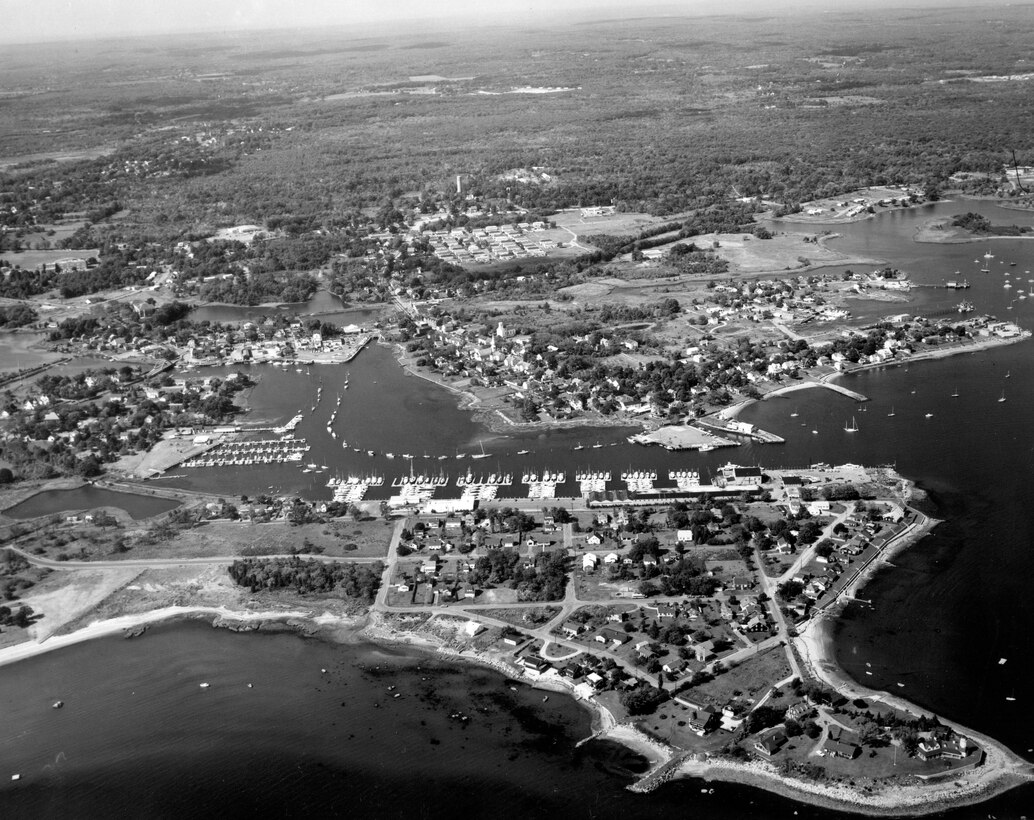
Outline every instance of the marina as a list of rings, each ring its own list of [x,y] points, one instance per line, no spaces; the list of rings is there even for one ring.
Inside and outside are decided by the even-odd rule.
[[[311,448],[305,440],[287,436],[277,439],[243,440],[220,443],[206,452],[182,462],[179,466],[187,468],[242,466],[281,464],[293,462],[301,462],[304,456]],[[317,465],[312,464],[306,469],[316,469]]]

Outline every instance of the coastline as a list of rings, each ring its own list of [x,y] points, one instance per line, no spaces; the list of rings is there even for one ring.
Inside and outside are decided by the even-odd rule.
[[[377,612],[351,617],[298,609],[249,611],[206,606],[173,606],[97,621],[66,635],[50,637],[41,642],[31,641],[0,649],[0,667],[92,639],[120,634],[129,639],[141,634],[151,625],[183,619],[199,619],[235,631],[292,631],[309,637],[321,637],[343,645],[360,640],[387,647],[402,646],[458,663],[469,663],[493,670],[532,687],[573,697],[592,714],[591,734],[578,743],[599,739],[619,743],[645,758],[650,766],[629,788],[634,791],[648,791],[676,776],[749,785],[813,805],[877,816],[931,814],[948,808],[980,802],[1034,779],[1034,768],[992,739],[948,721],[942,722],[976,739],[985,751],[984,764],[949,782],[893,786],[875,793],[788,777],[762,761],[744,762],[687,754],[650,738],[630,722],[620,722],[598,701],[577,697],[571,684],[559,678],[529,679],[520,668],[476,650],[459,650],[434,637],[417,634],[409,628],[398,628]],[[875,697],[919,715],[918,707],[886,693],[865,689],[847,678],[832,659],[832,637],[820,617],[797,640],[805,649],[809,662],[817,665],[821,679],[840,691],[850,691],[854,697]],[[905,549],[915,541],[907,539],[897,549]]]
[[[758,399],[744,399],[718,412],[722,417],[728,419],[737,417],[744,409],[757,402],[761,402],[805,389],[826,387],[844,377],[882,368],[908,366],[917,362],[935,360],[970,353],[976,353],[1025,341],[1033,335],[1028,331],[1023,331],[1019,335],[1009,338],[990,337],[985,339],[946,346],[938,346],[931,349],[913,354],[908,359],[860,365],[849,370],[833,372],[814,379],[805,380],[777,388],[766,393]]]
[[[213,626],[232,628],[240,626],[249,629],[257,629],[274,622],[283,623],[299,629],[309,622],[315,627],[346,626],[346,619],[331,615],[316,615],[306,610],[263,611],[232,610],[227,607],[193,606],[169,606],[145,612],[94,621],[70,633],[49,636],[40,641],[32,640],[0,648],[0,667],[93,639],[121,634],[128,637],[139,634],[148,627],[162,622],[186,618],[210,619]]]
[[[450,391],[459,397],[458,406],[460,410],[470,411],[474,421],[484,425],[490,432],[500,434],[583,427],[636,427],[646,430],[647,426],[640,420],[600,418],[589,419],[583,418],[563,420],[524,422],[514,421],[500,409],[483,406],[485,400],[470,389],[463,389],[451,384],[436,374],[423,372],[407,359],[403,346],[397,342],[388,342],[380,339],[378,343],[394,348],[394,356],[400,367],[408,374]]]
[[[738,783],[764,789],[792,799],[826,808],[856,812],[872,816],[919,816],[981,802],[1034,779],[1034,767],[994,739],[937,715],[942,723],[977,741],[986,755],[980,765],[955,777],[916,783],[892,783],[877,791],[841,784],[829,784],[787,775],[762,760],[739,761],[723,758],[689,756],[677,766],[677,776]],[[887,692],[867,688],[852,680],[836,662],[832,627],[844,604],[840,603],[813,616],[794,642],[815,677],[846,697],[877,700],[914,715],[931,714],[908,701]],[[922,515],[915,530],[907,532],[860,572],[845,589],[844,596],[853,597],[877,571],[888,565],[893,557],[920,542],[941,521]],[[914,484],[906,481],[905,494],[910,494]]]

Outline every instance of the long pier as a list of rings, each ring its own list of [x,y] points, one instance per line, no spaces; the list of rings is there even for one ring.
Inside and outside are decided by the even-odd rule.
[[[817,384],[853,399],[858,402],[864,402],[869,401],[869,398],[863,394],[857,392],[831,381],[822,381]]]

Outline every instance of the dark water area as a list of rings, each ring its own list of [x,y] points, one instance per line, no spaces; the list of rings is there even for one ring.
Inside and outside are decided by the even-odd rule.
[[[636,795],[625,789],[646,761],[609,741],[575,745],[590,733],[590,714],[568,697],[535,690],[478,667],[440,662],[422,653],[360,643],[342,646],[288,634],[233,633],[190,622],[155,627],[133,641],[114,637],[77,645],[0,669],[0,701],[5,713],[0,729],[0,805],[5,817],[201,817],[256,816],[622,818],[646,816],[706,816],[720,820],[739,818],[845,818],[852,815],[807,806],[747,787],[687,779],[670,783],[648,795]],[[1030,790],[1001,797],[977,811],[963,808],[941,816],[953,818],[1017,816]]]
[[[370,308],[352,307],[333,294],[321,289],[307,302],[282,304],[273,306],[204,305],[193,309],[190,316],[192,321],[200,322],[207,320],[213,322],[226,323],[246,321],[260,322],[267,318],[279,316],[306,318],[317,318],[341,326],[353,324],[362,325],[372,324],[384,312],[382,307]]]
[[[76,489],[66,490],[51,490],[38,493],[19,503],[2,511],[4,515],[18,519],[28,519],[58,513],[93,509],[99,507],[115,507],[123,509],[133,518],[139,520],[160,514],[178,507],[180,502],[175,500],[107,490],[87,485]]]
[[[71,647],[0,669],[0,702],[5,707],[0,733],[0,806],[7,817],[351,816],[358,817],[552,817],[620,817],[650,809],[707,808],[716,817],[748,817],[765,806],[765,816],[792,816],[794,804],[749,790],[716,785],[716,795],[701,795],[698,787],[678,784],[644,798],[624,789],[646,762],[614,743],[575,744],[590,733],[589,713],[569,698],[512,684],[496,672],[471,666],[442,663],[418,653],[386,649],[364,643],[340,646],[286,634],[235,634],[194,622],[153,628],[139,639],[110,638]],[[62,710],[50,707],[57,698],[65,701]]]

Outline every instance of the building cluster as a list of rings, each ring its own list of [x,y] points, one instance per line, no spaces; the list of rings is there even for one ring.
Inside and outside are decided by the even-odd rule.
[[[489,225],[479,229],[455,228],[448,231],[441,230],[425,233],[435,256],[443,261],[461,265],[535,257],[544,257],[559,246],[551,239],[532,237],[533,233],[544,231],[546,227],[545,222],[537,221],[532,223],[522,222],[515,225]]]

